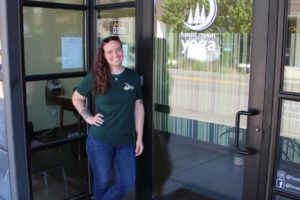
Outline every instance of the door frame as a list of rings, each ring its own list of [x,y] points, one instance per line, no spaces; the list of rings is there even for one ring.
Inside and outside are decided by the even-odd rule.
[[[137,170],[136,195],[136,199],[140,199],[147,200],[152,199],[153,184],[152,175],[152,170],[153,162],[152,164],[153,146],[153,101],[153,38],[154,30],[153,26],[154,22],[154,0],[136,0],[136,69],[139,74],[143,76],[143,99],[145,110],[144,136],[143,137],[144,146],[145,146],[143,154],[137,158]]]
[[[258,183],[244,188],[243,199],[264,199],[266,194],[265,184],[267,179],[266,175],[268,163],[270,128],[269,117],[272,107],[270,96],[268,93],[273,91],[273,89],[269,90],[267,88],[273,88],[273,83],[266,78],[272,78],[271,74],[274,70],[269,63],[270,61],[276,59],[269,51],[273,49],[268,45],[271,45],[269,38],[271,34],[269,25],[270,21],[269,15],[271,3],[267,0],[254,0],[253,15],[253,27],[251,51],[251,57],[250,61],[251,67],[249,97],[248,109],[252,109],[259,110],[261,113],[253,117],[248,118],[248,130],[247,134],[259,134],[258,136],[247,138],[248,145],[256,149],[257,153],[249,157],[245,161],[245,168],[244,183]],[[260,129],[258,132],[254,129]]]
[[[20,0],[11,0],[9,1],[0,1],[0,17],[1,25],[0,29],[1,33],[1,38],[3,69],[3,83],[5,111],[5,120],[6,130],[7,141],[6,150],[8,154],[9,177],[10,187],[9,191],[11,199],[18,199],[22,198],[26,199],[30,199],[30,190],[28,182],[28,178],[30,175],[27,170],[27,149],[25,131],[25,112],[23,106],[23,80],[21,67],[22,65],[22,41],[20,36],[22,32],[20,14],[21,4]]]
[[[272,106],[271,110],[265,118],[269,119],[268,123],[270,123],[269,150],[268,164],[267,171],[268,169],[268,174],[265,186],[266,186],[266,199],[272,199],[272,195],[278,195],[289,198],[294,199],[300,199],[300,195],[295,195],[288,191],[283,191],[273,186],[276,179],[276,172],[278,164],[277,158],[278,160],[280,133],[281,112],[282,100],[300,101],[300,97],[299,93],[289,92],[283,91],[283,86],[285,50],[285,44],[287,41],[287,36],[288,22],[287,18],[288,10],[288,4],[289,0],[278,0],[269,6],[274,9],[270,9],[270,15],[269,48],[268,52],[271,56],[268,59],[268,65],[269,71],[273,74],[267,76],[267,81],[271,83],[269,84],[273,89],[272,93],[269,91],[269,98],[272,103],[271,107]]]
[[[277,121],[278,111],[279,110],[275,109],[276,101],[275,91],[279,89],[276,83],[278,73],[276,73],[277,67],[276,63],[281,62],[281,58],[278,57],[278,49],[282,49],[282,43],[277,43],[278,38],[282,38],[282,32],[280,33],[276,30],[280,27],[283,28],[283,18],[278,16],[283,16],[283,13],[278,13],[279,6],[283,6],[284,1],[277,0],[269,4],[269,21],[268,26],[269,28],[267,34],[268,34],[267,63],[267,68],[265,90],[265,98],[263,120],[263,124],[264,138],[262,142],[261,159],[265,161],[261,163],[259,172],[258,199],[271,199],[272,181],[274,170],[274,161],[276,149],[276,135],[274,131],[278,125],[273,122]],[[274,117],[277,119],[274,121]]]

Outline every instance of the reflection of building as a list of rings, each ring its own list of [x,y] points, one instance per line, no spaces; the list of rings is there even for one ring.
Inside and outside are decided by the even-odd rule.
[[[0,41],[5,42],[1,47],[4,77],[0,81],[0,146],[0,199],[38,199],[42,196],[49,199],[85,199],[91,196],[90,174],[85,153],[86,125],[72,107],[70,97],[74,88],[91,67],[100,40],[109,35],[119,35],[123,42],[124,66],[135,69],[140,73],[144,91],[144,103],[147,113],[144,132],[145,152],[137,161],[136,199],[180,198],[185,199],[241,199],[250,200],[291,198],[299,199],[300,161],[300,140],[299,123],[300,103],[299,40],[298,32],[300,4],[295,1],[282,2],[277,0],[270,2],[265,0],[245,1],[251,5],[239,6],[240,1],[234,1],[233,5],[225,5],[223,0],[216,1],[221,11],[216,18],[225,23],[214,23],[204,31],[192,31],[181,20],[185,20],[190,24],[202,24],[209,16],[205,3],[199,1],[186,17],[186,11],[172,12],[172,5],[166,10],[168,0],[146,1],[107,1],[85,1],[90,5],[82,5],[82,1],[75,0],[65,1],[28,1],[10,0],[0,2]],[[161,20],[167,10],[171,16],[180,17],[178,27],[185,27],[186,33],[176,32],[174,23]],[[62,38],[77,38],[81,45],[72,44],[64,51],[62,47]],[[74,68],[75,51],[80,58],[78,66]],[[241,110],[251,114],[243,116],[235,115]],[[255,17],[252,25],[246,23],[253,20],[242,16]],[[63,68],[66,55],[70,62]],[[238,141],[236,135],[238,125],[240,134]],[[240,13],[237,18],[231,13]],[[237,151],[237,141],[241,151]],[[255,110],[260,113],[252,116]]]

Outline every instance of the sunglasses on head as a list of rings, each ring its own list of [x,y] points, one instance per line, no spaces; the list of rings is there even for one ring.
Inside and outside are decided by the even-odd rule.
[[[109,36],[103,39],[102,42],[105,43],[106,43],[112,40],[119,41],[120,41],[120,40],[119,36],[118,36],[112,35],[114,36]]]

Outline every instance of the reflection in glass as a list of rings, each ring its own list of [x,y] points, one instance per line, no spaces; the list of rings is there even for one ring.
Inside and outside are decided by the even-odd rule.
[[[0,31],[0,80],[2,84],[3,79],[3,75],[2,60],[2,51],[1,36],[1,28]],[[0,95],[3,94],[3,89],[1,89],[0,94]],[[1,23],[0,25],[1,27]]]
[[[2,145],[2,147],[6,147],[7,146],[6,131],[6,126],[5,113],[4,98],[3,77],[2,54],[2,50],[3,52],[1,45],[1,30],[0,32],[0,149]]]
[[[154,126],[156,130],[154,134],[154,196],[159,197],[190,199],[188,198],[203,199],[209,198],[218,199],[242,199],[244,170],[244,157],[236,154],[234,148],[235,113],[240,110],[248,110],[248,99],[250,71],[250,65],[249,61],[252,25],[252,1],[247,1],[247,6],[243,5],[246,1],[236,1],[231,5],[223,1],[218,1],[218,15],[212,25],[203,31],[193,31],[181,21],[192,24],[193,20],[200,19],[205,20],[205,16],[210,12],[205,0],[202,5],[177,0],[183,6],[174,6],[174,1],[157,1],[155,10],[156,16],[154,47],[154,103],[163,106],[170,107],[168,115],[156,105]],[[239,142],[241,146],[245,146],[246,121],[244,117],[241,123],[241,137]],[[235,16],[238,7],[244,9],[239,9],[240,17]]]
[[[299,121],[300,117],[300,102],[290,101],[285,99],[282,103],[281,121],[280,125],[279,152],[277,159],[279,164],[276,173],[276,178],[274,183],[276,187],[282,189],[297,193],[299,194],[300,182],[300,130],[300,125]]]
[[[58,3],[73,4],[85,4],[85,0],[32,0],[35,1],[47,2]]]
[[[82,194],[88,192],[88,187],[89,183],[88,176],[88,164],[87,159],[84,152],[84,147],[83,143],[75,143],[71,144],[40,151],[32,152],[30,154],[31,159],[32,181],[33,199],[65,199],[72,196]],[[82,156],[78,157],[80,153]]]
[[[82,78],[72,78],[55,80],[55,84],[53,80],[30,82],[26,82],[27,108],[27,133],[32,145],[37,145],[55,140],[80,136],[86,134],[85,123],[79,115],[73,106],[71,100],[72,93],[74,89],[78,84]]]
[[[2,50],[1,39],[2,39],[1,30],[0,31],[0,199],[4,199],[9,200],[11,199],[11,192],[9,167],[8,159],[7,144],[7,132],[6,128],[5,111],[4,92],[3,73],[2,58],[3,48]],[[1,19],[0,21],[0,30],[1,28]]]
[[[8,162],[8,156],[6,151],[1,150],[1,147],[0,150],[0,199],[10,200],[11,199],[10,186],[10,176]]]
[[[300,51],[300,24],[299,26],[300,18],[299,12],[300,10],[300,2],[296,0],[289,0],[288,3],[288,28],[284,30],[286,31],[287,39],[285,43],[284,62],[284,79],[283,90],[289,92],[295,92],[300,93],[300,59],[299,55]]]
[[[272,200],[292,200],[294,199],[290,199],[290,198],[277,195],[273,195]]]
[[[106,10],[102,10],[98,13],[97,26],[97,44],[99,44],[102,39],[108,36],[113,35],[118,35],[122,41],[123,51],[124,52],[123,65],[126,67],[133,69],[135,68],[135,8],[125,8],[123,9]]]
[[[114,3],[129,2],[134,2],[134,0],[97,0],[96,3],[99,4],[110,4]]]
[[[23,23],[24,41],[25,63],[26,75],[68,72],[83,71],[85,66],[85,53],[84,49],[85,45],[84,24],[84,11],[79,11],[56,9],[50,9],[33,7],[24,7],[23,11],[24,17]]]

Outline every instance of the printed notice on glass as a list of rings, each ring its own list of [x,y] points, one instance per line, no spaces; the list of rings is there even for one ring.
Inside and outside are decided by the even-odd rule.
[[[62,59],[62,68],[65,69],[72,69],[83,68],[83,55],[82,51],[83,49],[82,41],[82,37],[62,37],[61,39]]]

